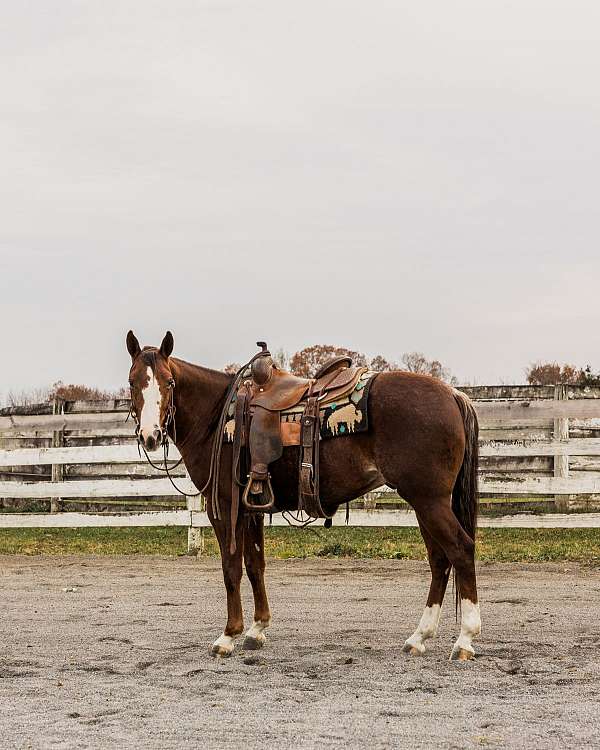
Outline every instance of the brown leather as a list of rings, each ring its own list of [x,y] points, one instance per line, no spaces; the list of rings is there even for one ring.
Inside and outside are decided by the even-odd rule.
[[[289,446],[300,445],[300,440],[301,426],[299,422],[281,422],[280,427],[281,438],[284,447]]]
[[[251,403],[272,411],[284,411],[299,404],[305,396],[311,383],[310,380],[298,377],[274,367],[270,379],[262,385],[254,384],[252,388],[253,393]],[[348,367],[343,364],[341,369],[337,371],[327,368],[324,375],[314,382],[312,392],[318,396],[324,396],[323,403],[327,403],[340,398],[347,393],[353,390],[360,376],[368,369]]]
[[[245,442],[245,434],[247,430],[247,406],[249,394],[248,389],[242,385],[237,395],[235,411],[235,419],[237,428],[234,434],[233,451],[233,469],[231,474],[232,478],[232,499],[230,511],[230,526],[231,530],[229,547],[231,555],[236,551],[235,528],[239,512],[240,502],[240,485],[238,481],[237,471],[240,467],[241,453],[242,446]]]
[[[324,376],[316,382],[313,388],[313,393],[320,396],[326,393],[325,398],[329,399],[329,394],[335,392],[338,399],[340,394],[351,391],[355,386],[360,376],[368,368],[344,368],[337,373],[333,379],[331,374]]]
[[[319,494],[319,457],[320,419],[318,399],[310,394],[302,417],[301,438],[301,448],[299,482],[299,509],[304,511],[313,518],[323,518],[327,516],[322,507]]]
[[[320,399],[320,403],[322,407],[344,398],[351,394],[363,374],[369,370],[365,367],[356,370],[352,379],[345,385],[331,389],[328,388]]]
[[[283,411],[298,404],[306,393],[310,384],[309,380],[295,376],[290,373],[280,370],[274,366],[271,377],[264,385],[253,384],[252,404],[273,411]]]
[[[257,345],[261,347],[263,354],[255,358],[251,365],[252,380],[257,386],[262,386],[270,380],[273,370],[273,361],[265,342],[257,342]]]
[[[351,367],[353,363],[351,357],[347,356],[338,356],[329,360],[320,367],[315,374],[314,379],[318,380],[329,373],[336,371],[344,367]]]
[[[280,432],[280,417],[279,413],[254,405],[251,401],[251,412],[252,418],[249,437],[249,446],[251,458],[251,475],[256,474],[258,479],[265,479],[268,471],[268,466],[282,456],[283,448]]]

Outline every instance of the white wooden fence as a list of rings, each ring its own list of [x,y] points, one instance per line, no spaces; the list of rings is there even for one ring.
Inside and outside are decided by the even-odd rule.
[[[173,500],[174,491],[168,479],[147,465],[135,446],[132,422],[124,422],[129,404],[126,400],[101,402],[62,402],[23,409],[3,409],[0,414],[0,499],[50,499],[51,513],[0,513],[0,528],[175,525],[188,527],[191,547],[198,542],[197,530],[210,525],[199,498],[188,498],[186,509],[178,508],[122,514],[102,513],[55,512],[74,499],[100,500],[160,498]],[[481,387],[464,389],[474,400],[480,423],[481,496],[551,498],[563,511],[572,497],[600,496],[600,388],[526,387]],[[481,519],[481,526],[600,526],[600,513],[572,514],[554,513],[541,516],[524,515]],[[352,526],[396,526],[417,525],[412,511],[355,510],[351,515]],[[180,488],[192,494],[197,491],[181,466],[175,473]],[[179,456],[173,447],[169,458],[177,460]],[[286,523],[278,516],[273,517],[274,524]]]

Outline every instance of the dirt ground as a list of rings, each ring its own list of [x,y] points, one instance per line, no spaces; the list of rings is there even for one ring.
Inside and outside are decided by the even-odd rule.
[[[474,663],[449,663],[448,658],[457,629],[449,596],[438,637],[424,657],[410,657],[400,649],[420,617],[428,584],[427,566],[417,562],[304,560],[269,562],[268,583],[274,620],[266,647],[257,653],[237,650],[230,659],[215,660],[208,648],[221,631],[224,617],[224,596],[219,563],[215,560],[151,557],[10,557],[0,557],[3,641],[0,656],[0,743],[3,748],[219,748],[466,747],[554,748],[600,747],[600,571],[572,565],[484,565],[479,571],[483,629]],[[252,618],[250,587],[243,588],[248,624]]]

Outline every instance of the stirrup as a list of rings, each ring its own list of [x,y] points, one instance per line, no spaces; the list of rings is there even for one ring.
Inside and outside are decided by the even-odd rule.
[[[270,498],[268,502],[263,504],[253,504],[249,499],[251,486],[255,480],[250,477],[245,487],[242,499],[242,503],[247,510],[262,512],[269,512],[274,508],[275,500],[270,478],[270,476],[267,476],[267,480],[263,480],[263,486],[262,497],[266,494]],[[268,493],[264,491],[268,489]]]

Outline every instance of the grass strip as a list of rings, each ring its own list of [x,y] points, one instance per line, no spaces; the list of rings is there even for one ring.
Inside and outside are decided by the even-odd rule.
[[[179,527],[135,528],[39,529],[0,529],[0,554],[57,554],[142,554],[179,555],[187,553],[187,529]],[[418,528],[339,528],[327,529],[310,527],[306,529],[278,528],[266,529],[266,556],[281,559],[315,557],[335,557],[426,560],[426,552]],[[480,561],[512,562],[576,561],[591,564],[600,564],[600,529],[480,529],[478,535],[477,556]],[[218,546],[212,530],[205,530],[205,556],[218,557]]]

